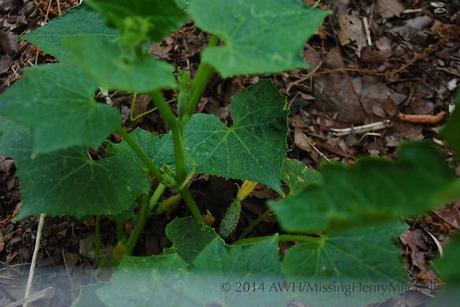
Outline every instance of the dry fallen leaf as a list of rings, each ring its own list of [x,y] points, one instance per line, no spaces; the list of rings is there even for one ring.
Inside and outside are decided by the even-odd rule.
[[[312,141],[307,135],[303,133],[301,129],[295,129],[294,138],[294,142],[296,146],[303,150],[307,152],[311,152],[312,150],[312,145],[311,147]]]
[[[384,18],[390,18],[396,16],[400,16],[400,15],[404,10],[405,9],[403,5],[397,0],[378,0],[376,4],[376,9],[379,14]]]
[[[354,11],[349,14],[344,12],[338,13],[337,20],[338,18],[339,29],[337,33],[341,45],[345,46],[353,42],[355,42],[358,48],[357,52],[360,56],[361,51],[367,44],[367,40],[366,36],[361,19],[358,13]]]

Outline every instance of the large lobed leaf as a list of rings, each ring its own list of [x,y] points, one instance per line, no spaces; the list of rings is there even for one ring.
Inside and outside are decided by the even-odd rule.
[[[186,21],[187,15],[178,5],[175,0],[136,0],[132,1],[120,0],[86,0],[87,3],[105,17],[110,24],[116,26],[121,32],[128,31],[138,31],[141,29],[130,29],[130,22],[140,18],[145,22],[148,29],[147,33],[149,38],[155,41],[159,41],[169,34],[175,31]]]
[[[90,10],[83,5],[80,7],[72,10],[61,17],[54,19],[42,27],[25,35],[24,39],[33,43],[39,47],[43,51],[54,56],[62,61],[66,61],[68,58],[68,53],[62,44],[62,39],[72,37],[76,35],[90,35],[102,39],[106,39],[113,42],[118,40],[118,33],[113,29],[106,26],[104,19],[97,13]]]
[[[32,137],[27,128],[5,119],[1,119],[0,124],[1,135],[0,142],[0,153],[14,158],[17,168],[17,174],[21,183],[22,205],[19,218],[44,213],[54,216],[61,215],[71,215],[77,217],[82,217],[90,215],[115,215],[129,209],[139,194],[148,192],[150,184],[145,172],[141,169],[132,168],[130,163],[135,159],[130,153],[112,155],[102,160],[94,161],[89,159],[86,150],[77,148],[58,151],[32,158]]]
[[[215,231],[208,226],[196,224],[190,216],[185,218],[180,218],[176,219],[167,225],[166,230],[166,235],[173,243],[171,250],[180,255],[183,259],[189,263],[192,263],[201,251],[211,242],[218,237]]]
[[[99,87],[110,90],[119,90],[138,93],[150,92],[165,88],[174,88],[176,84],[173,74],[173,67],[169,64],[155,59],[148,55],[127,58],[119,44],[111,42],[95,36],[82,35],[69,38],[63,40],[64,45],[68,50],[70,56],[79,67],[92,78]]]
[[[396,238],[407,229],[407,225],[400,222],[386,225],[366,227],[324,235],[315,241],[298,244],[287,250],[282,266],[282,271],[288,279],[296,281],[307,281],[308,286],[319,291],[305,291],[298,295],[298,299],[308,304],[316,303],[320,305],[337,306],[363,306],[370,303],[382,302],[387,298],[398,294],[403,289],[407,289],[410,285],[410,281],[402,260],[400,247],[395,242]],[[330,292],[320,290],[322,285],[334,285],[336,291]],[[370,288],[370,292],[362,291],[361,286]]]
[[[106,306],[246,306],[259,306],[263,303],[267,304],[271,302],[278,305],[274,298],[280,300],[269,293],[238,293],[234,291],[222,291],[222,284],[236,286],[236,282],[250,282],[257,281],[261,283],[265,278],[280,280],[280,261],[275,237],[266,240],[253,245],[243,246],[228,246],[218,237],[210,238],[209,236],[213,231],[203,225],[204,235],[200,234],[192,219],[181,219],[173,222],[169,229],[175,234],[173,250],[165,255],[150,257],[129,257],[124,259],[107,284],[92,291],[84,290],[77,302],[86,302],[85,295],[94,295]],[[199,252],[190,254],[188,248],[193,239],[192,233],[200,237],[199,244],[200,248]],[[193,255],[187,264],[178,254],[173,253],[177,247],[187,257]],[[193,229],[191,233],[179,234],[175,231]]]
[[[280,183],[284,159],[287,149],[286,142],[287,132],[285,100],[269,81],[262,81],[256,85],[240,92],[232,99],[231,111],[233,126],[227,127],[214,116],[205,114],[197,114],[193,116],[185,131],[185,138],[186,146],[192,154],[194,164],[198,172],[230,178],[243,179],[264,184],[281,193]]]
[[[304,44],[317,30],[328,12],[308,7],[299,0],[236,0],[232,1],[222,0],[190,0],[188,10],[197,26],[206,31],[216,35],[224,41],[224,46],[207,48],[202,55],[202,60],[217,69],[223,77],[227,77],[244,74],[274,73],[306,67],[302,53]]]
[[[194,114],[185,129],[185,140],[188,157],[188,168],[197,172],[230,178],[248,180],[264,184],[281,193],[280,183],[283,169],[283,164],[287,149],[286,142],[287,132],[285,100],[269,81],[264,81],[239,93],[233,99],[231,109],[233,125],[229,128],[215,116],[207,114]],[[171,133],[160,137],[141,130],[137,130],[131,134],[136,138],[140,145],[160,168],[164,164],[172,164],[174,160]],[[127,146],[123,142],[120,146]]]
[[[106,137],[120,126],[120,120],[118,112],[113,108],[107,105],[96,103],[94,96],[97,86],[78,70],[67,64],[54,64],[30,68],[25,71],[25,78],[19,81],[0,96],[0,115],[20,123],[32,129],[33,135],[33,154],[46,153],[71,147],[98,147]]]
[[[189,306],[189,299],[184,294],[184,279],[189,274],[188,269],[188,265],[176,254],[171,254],[162,256],[148,257],[126,257],[113,275],[110,282],[94,291],[96,297],[106,306],[120,307],[133,306]],[[190,306],[198,306],[191,302]],[[77,305],[75,306],[87,307],[83,305]],[[79,301],[84,301],[82,297]]]
[[[285,306],[294,299],[312,306],[360,306],[364,302],[379,302],[389,295],[402,290],[408,281],[395,239],[406,227],[401,224],[386,225],[361,229],[365,232],[352,231],[332,234],[319,240],[312,237],[312,244],[302,243],[287,250],[284,262],[280,262],[276,235],[254,244],[227,246],[209,226],[197,226],[191,218],[184,218],[173,221],[167,228],[168,237],[173,241],[173,246],[165,255],[141,258],[132,257],[126,258],[105,286],[96,285],[93,290],[85,288],[77,302],[86,302],[90,298],[103,302],[107,306],[183,306]],[[360,292],[357,288],[350,294],[335,292],[328,292],[331,284],[337,289],[342,285],[346,286],[345,282],[349,283],[356,282],[356,287],[379,285],[388,287],[385,293],[378,292],[373,294]],[[304,283],[310,283],[312,287],[318,286],[319,292],[304,287]],[[336,300],[340,295],[340,300],[338,305]],[[192,246],[196,239],[197,245]]]
[[[321,174],[317,171],[313,169],[309,168],[302,162],[298,160],[292,159],[286,159],[284,163],[282,178],[282,182],[286,183],[289,188],[289,194],[292,195],[303,190],[306,186],[311,185],[319,184],[322,182],[322,178]]]
[[[401,217],[421,214],[446,202],[460,197],[459,183],[442,156],[434,147],[424,143],[413,143],[403,145],[399,151],[400,158],[394,161],[382,159],[366,158],[361,159],[354,165],[350,166],[338,164],[331,164],[323,166],[320,170],[324,183],[306,187],[302,191],[283,200],[270,203],[283,228],[290,231],[319,231],[331,228],[344,227],[350,227],[364,223],[400,219]]]

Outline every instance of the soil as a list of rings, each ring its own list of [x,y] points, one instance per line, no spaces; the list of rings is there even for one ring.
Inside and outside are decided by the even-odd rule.
[[[289,157],[298,159],[315,169],[324,160],[351,163],[360,155],[366,155],[395,158],[397,146],[403,141],[429,139],[449,154],[437,132],[453,105],[454,94],[460,80],[460,1],[391,0],[361,1],[320,1],[320,6],[334,11],[318,33],[304,48],[304,55],[311,68],[269,76],[245,76],[227,80],[213,77],[199,105],[199,111],[215,114],[224,121],[229,121],[229,107],[232,95],[240,89],[266,78],[271,78],[288,100],[290,107]],[[105,270],[87,272],[94,267],[94,219],[79,221],[66,217],[46,219],[39,259],[39,276],[42,289],[49,285],[55,288],[54,295],[36,306],[69,306],[78,291],[79,285],[104,278]],[[0,156],[0,306],[21,298],[33,249],[37,224],[36,217],[18,221],[13,219],[21,205],[20,184],[15,175],[14,161]],[[413,283],[413,290],[387,302],[385,306],[422,306],[442,283],[430,267],[430,261],[439,255],[452,233],[460,228],[460,203],[453,203],[428,215],[409,220],[410,230],[400,235],[401,251]],[[0,93],[21,77],[23,68],[55,61],[27,42],[18,40],[19,36],[40,26],[76,5],[78,1],[0,0]],[[209,37],[190,23],[160,43],[151,46],[151,54],[173,63],[176,67],[195,72],[199,61],[199,54]],[[219,222],[235,194],[238,182],[210,176],[199,176],[194,179],[192,191],[203,212],[207,211]],[[157,254],[170,244],[164,233],[165,225],[176,216],[187,215],[187,211],[180,205],[176,211],[149,221],[135,251],[136,256]],[[156,133],[163,133],[166,129],[157,113],[151,113],[134,122],[129,120],[130,94],[111,93],[110,98],[121,111],[125,126],[131,128],[140,127]],[[266,211],[266,200],[276,197],[272,190],[259,186],[249,199],[244,200],[239,232]],[[275,219],[268,216],[250,235],[267,235],[280,231]],[[102,222],[103,244],[108,249],[115,244],[115,225],[105,218]],[[338,136],[333,129],[349,128],[376,122],[382,122],[382,129],[359,133],[352,129],[346,135]],[[136,114],[147,111],[150,102],[148,97],[139,97]],[[405,117],[405,115],[428,115],[424,117]],[[229,241],[239,238],[238,230]],[[172,99],[174,93],[168,91],[167,96]],[[304,1],[312,5],[317,1]]]

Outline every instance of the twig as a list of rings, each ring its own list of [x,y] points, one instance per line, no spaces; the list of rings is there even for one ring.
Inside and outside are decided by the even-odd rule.
[[[439,251],[439,254],[441,258],[445,255],[444,254],[443,248],[441,244],[437,238],[430,232],[426,229],[423,229],[431,238],[433,240]]]
[[[32,294],[26,298],[21,299],[15,302],[13,302],[5,306],[6,307],[18,307],[22,305],[25,306],[29,303],[36,301],[41,299],[50,298],[53,296],[55,291],[53,287],[48,287]]]
[[[392,122],[389,120],[385,120],[383,121],[382,121],[370,124],[353,127],[349,128],[339,129],[332,128],[331,131],[333,132],[334,136],[345,136],[353,133],[356,134],[363,134],[371,132],[388,128],[392,126]]]
[[[61,7],[60,0],[56,0],[57,7],[58,11],[58,15],[61,16],[62,16],[62,12]]]
[[[44,22],[47,23],[49,19],[49,14],[51,10],[52,0],[49,0],[47,9]]]
[[[407,9],[402,12],[402,14],[408,14],[419,13],[423,11],[420,7],[419,9]]]
[[[443,111],[442,111],[434,115],[412,115],[408,114],[400,113],[398,115],[399,120],[403,122],[417,124],[436,125],[442,122],[447,116],[447,112]]]
[[[38,252],[40,248],[40,243],[44,224],[45,214],[41,214],[39,218],[39,223],[37,229],[35,244],[33,254],[32,260],[30,268],[29,273],[26,289],[24,299],[26,299],[29,297],[32,287],[33,280],[34,276],[38,254]],[[23,307],[27,307],[27,303],[25,303]]]
[[[363,17],[362,19],[365,32],[367,40],[368,46],[372,46],[372,42],[370,30],[369,23],[367,17]]]
[[[317,66],[312,69],[306,76],[291,83],[290,83],[286,89],[286,93],[289,94],[292,87],[301,83],[313,77],[313,76],[323,64],[323,62],[320,62]]]

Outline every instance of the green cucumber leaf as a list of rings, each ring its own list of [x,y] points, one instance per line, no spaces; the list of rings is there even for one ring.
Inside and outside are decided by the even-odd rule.
[[[61,17],[56,18],[52,20],[47,24],[30,33],[24,35],[24,39],[36,45],[43,51],[54,56],[62,61],[68,60],[68,52],[62,45],[61,39],[68,37],[72,37],[76,35],[90,35],[102,39],[106,39],[113,42],[118,41],[119,37],[117,31],[107,26],[102,16],[82,5],[78,8],[73,9]]]
[[[285,306],[289,300],[281,294],[269,291],[270,283],[283,280],[280,270],[280,260],[277,242],[277,235],[256,243],[249,245],[228,246],[219,238],[214,239],[196,258],[192,265],[191,274],[187,283],[187,288],[183,291],[194,301],[199,302],[201,306]],[[245,284],[255,291],[244,291]],[[260,289],[259,285],[265,285],[265,290]]]
[[[230,178],[248,180],[264,184],[278,192],[283,193],[280,185],[284,159],[287,151],[286,141],[287,133],[287,112],[284,108],[285,100],[269,81],[263,81],[237,94],[233,99],[231,109],[233,125],[229,128],[216,117],[208,114],[194,114],[186,127],[184,135],[187,154],[187,168],[191,171]],[[137,130],[131,133],[136,138],[140,145],[158,166],[174,164],[174,155],[172,138],[170,133],[159,137],[142,130]]]
[[[0,128],[3,132],[0,141],[0,153],[14,159],[17,167],[17,174],[21,183],[22,205],[18,218],[45,213],[52,216],[71,215],[80,218],[90,215],[116,215],[130,208],[138,196],[149,191],[150,183],[145,172],[139,169],[132,168],[130,162],[134,159],[132,154],[123,154],[113,155],[101,160],[93,161],[89,159],[85,149],[74,148],[41,155],[32,159],[32,137],[27,128],[10,121],[2,119]]]
[[[459,182],[445,161],[443,156],[431,145],[424,143],[409,143],[400,147],[399,151],[400,159],[392,161],[384,159],[366,158],[359,159],[355,165],[329,164],[320,168],[320,172],[323,177],[323,184],[308,186],[300,192],[280,201],[273,201],[268,204],[274,211],[283,228],[289,231],[319,231],[331,228],[350,227],[364,223],[380,222],[399,219],[405,216],[411,216],[424,213],[428,210],[460,197]]]
[[[320,291],[322,285],[334,285],[337,290],[332,292],[310,291],[299,291],[298,299],[310,306],[343,306],[363,306],[367,304],[381,302],[389,297],[397,295],[410,287],[410,281],[402,260],[400,247],[396,243],[396,239],[407,229],[407,225],[401,222],[367,227],[333,233],[312,241],[298,244],[286,251],[282,266],[282,272],[291,283],[298,281],[307,282],[310,287],[317,286]],[[380,290],[366,293],[359,290],[360,285],[371,287]],[[350,290],[350,286],[356,287]]]
[[[205,225],[200,225],[195,222],[192,217],[188,217],[184,218],[177,218],[166,226],[166,234],[173,244],[171,249],[180,255],[186,262],[191,263],[204,248],[218,236],[213,229]]]
[[[118,28],[123,36],[131,36],[138,32],[144,32],[146,37],[154,41],[160,41],[166,36],[180,28],[187,18],[186,13],[178,5],[175,0],[137,0],[133,1],[119,0],[87,0],[86,3],[105,17],[109,24]],[[138,40],[141,38],[137,38],[133,40]]]
[[[172,167],[174,164],[174,151],[173,146],[172,139],[169,134],[161,135],[159,136],[145,130],[138,128],[130,132],[130,134],[136,141],[149,157],[156,166],[160,167],[167,165]],[[130,151],[132,150],[130,146],[123,141],[122,142],[113,146],[113,150]],[[138,163],[141,167],[145,167],[144,166],[141,160],[137,158]]]
[[[322,184],[322,178],[321,174],[317,171],[306,166],[305,164],[298,160],[292,159],[286,159],[284,165],[282,177],[282,181],[287,184],[290,190],[290,194],[292,195],[300,191],[304,188],[309,185]]]
[[[305,43],[317,30],[328,12],[308,7],[299,0],[236,0],[232,1],[220,0],[209,1],[205,0],[190,0],[188,10],[196,25],[205,31],[215,34],[224,41],[224,46],[207,48],[202,55],[202,60],[211,65],[225,78],[237,75],[248,74],[274,73],[306,67],[303,57],[303,48]]]
[[[94,292],[98,299],[107,306],[259,306],[263,304],[274,306],[283,306],[289,301],[278,293],[268,293],[269,281],[281,281],[280,262],[276,236],[252,245],[227,246],[220,238],[216,237],[208,243],[191,264],[187,264],[178,254],[170,253],[161,256],[145,257],[129,257],[125,258],[112,276],[111,280],[93,291],[87,291],[91,296]],[[251,293],[237,291],[238,283],[259,285],[265,283],[267,287],[266,291],[259,290]],[[179,229],[189,223],[183,219],[172,223],[182,224]],[[79,300],[87,302],[89,298],[84,298],[82,293]],[[178,240],[190,240],[190,238],[183,237]]]
[[[456,108],[454,112],[450,117],[446,126],[441,130],[440,134],[448,143],[454,150],[457,160],[460,160],[460,91],[457,96],[456,103]]]
[[[450,240],[445,251],[445,254],[443,258],[437,259],[434,263],[434,267],[435,269],[442,279],[445,282],[449,285],[453,285],[460,286],[460,269],[458,263],[460,256],[460,233],[453,236]]]
[[[63,44],[68,50],[75,63],[96,82],[99,87],[110,90],[119,90],[138,93],[150,92],[166,88],[174,88],[176,84],[173,74],[173,68],[170,64],[154,59],[147,54],[140,57],[133,57],[128,60],[118,43],[114,43],[97,37],[84,35],[79,35],[63,40]]]
[[[111,280],[101,287],[95,290],[97,296],[105,305],[114,307],[137,306],[184,306],[188,299],[183,294],[183,280],[187,271],[187,263],[176,254],[170,254],[161,256],[147,257],[125,257],[112,276]]]
[[[176,0],[177,3],[179,7],[182,7],[180,8],[186,9],[188,7],[189,1],[190,0]]]
[[[69,65],[63,64],[53,64],[26,69],[24,79],[17,82],[0,96],[0,115],[20,123],[32,129],[33,137],[33,154],[41,154],[73,147],[98,147],[108,135],[120,127],[120,115],[114,108],[104,104],[96,103],[94,96],[97,86],[84,75]]]
[[[199,114],[193,115],[185,130],[185,142],[198,172],[229,178],[248,180],[266,185],[278,192],[283,193],[280,184],[284,159],[287,151],[286,141],[287,133],[287,111],[285,111],[285,100],[269,81],[263,81],[234,96],[231,107],[233,123],[232,127],[227,127],[216,116],[205,114]]]

